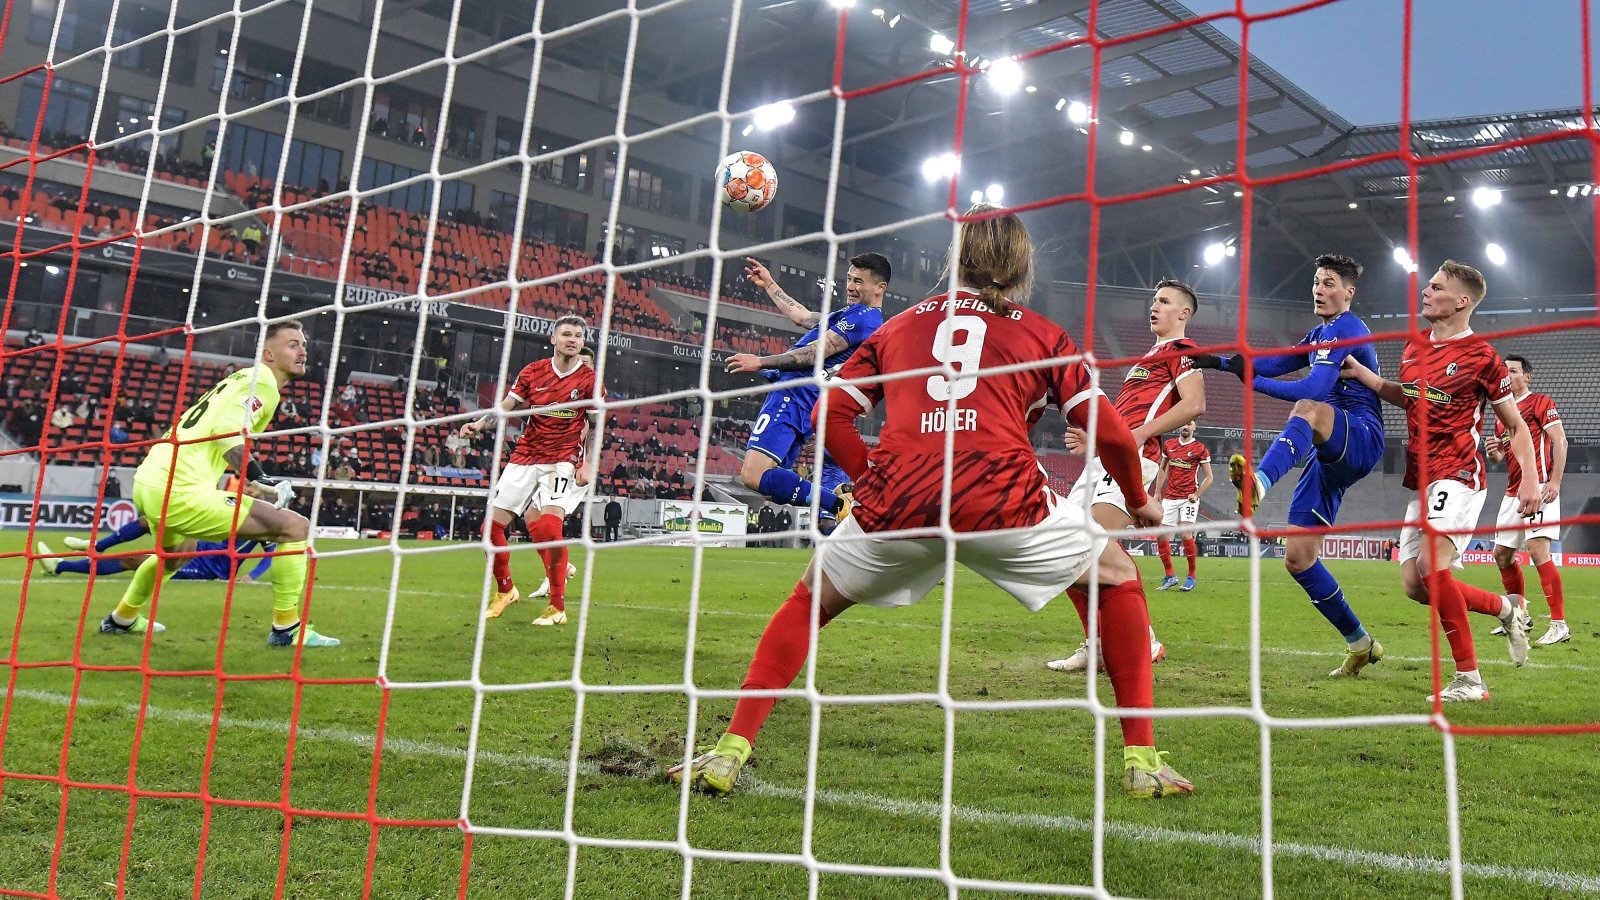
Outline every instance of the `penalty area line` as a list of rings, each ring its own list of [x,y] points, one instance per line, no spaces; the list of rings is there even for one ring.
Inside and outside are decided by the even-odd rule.
[[[1391,853],[1291,842],[1276,842],[1271,846],[1274,856],[1306,859],[1352,867],[1378,868],[1398,873],[1445,876],[1450,872],[1449,860],[1434,857]],[[1135,843],[1192,845],[1261,856],[1261,839],[1239,834],[1105,822],[1106,835]],[[1462,863],[1465,877],[1522,883],[1552,889],[1600,894],[1600,876],[1484,863]],[[1095,822],[1079,817],[1010,812],[958,806],[951,809],[953,820],[975,824],[1063,832],[1094,833]],[[941,804],[923,801],[906,801],[864,793],[823,790],[815,793],[818,804],[909,818],[939,819]],[[384,751],[398,755],[466,761],[465,747],[386,736]],[[480,763],[565,774],[570,761],[533,755],[479,750],[476,757]],[[376,742],[373,735],[340,728],[302,727],[297,730],[297,741],[322,741],[371,750]],[[799,802],[807,796],[803,788],[775,785],[748,774],[741,780],[739,792]],[[214,718],[210,712],[149,706],[144,712],[147,718],[210,728]],[[287,736],[287,722],[221,716],[218,726]],[[12,697],[65,708],[71,699],[66,694],[24,689],[15,692]],[[111,709],[132,717],[138,715],[138,704],[79,696],[78,706]],[[603,775],[594,763],[579,762],[579,772],[587,776],[616,777]],[[1203,796],[1182,801],[1189,803],[1204,802]]]

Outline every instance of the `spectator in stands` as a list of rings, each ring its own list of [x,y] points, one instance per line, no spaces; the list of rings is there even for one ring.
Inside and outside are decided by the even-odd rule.
[[[154,428],[156,424],[156,411],[152,400],[145,399],[136,411],[131,421],[147,428]]]
[[[157,367],[163,367],[169,364],[170,356],[167,348],[163,345],[158,345],[151,357],[151,364]]]
[[[460,468],[465,466],[464,452],[466,443],[456,430],[452,430],[446,439],[445,445],[450,457],[450,466]]]
[[[73,415],[69,410],[66,405],[57,405],[50,417],[50,422],[52,427],[58,430],[63,430],[72,426],[75,422]]]
[[[45,343],[45,340],[39,331],[35,328],[30,328],[24,339],[24,346],[28,348],[33,348],[41,346]]]
[[[108,471],[104,485],[104,498],[109,499],[120,498],[122,495],[122,487],[115,471]]]
[[[782,534],[787,532],[793,527],[793,519],[787,507],[782,507],[776,512],[774,523],[774,533]]]
[[[84,392],[84,387],[82,382],[75,373],[69,372],[62,376],[59,389],[59,393],[63,395],[70,395],[74,396]]]
[[[333,469],[333,479],[337,481],[352,481],[355,477],[355,471],[347,458],[341,457]]]
[[[358,398],[357,389],[353,383],[347,382],[340,391],[340,400],[345,403],[352,404],[356,403]]]
[[[14,376],[9,376],[5,379],[4,386],[4,398],[7,400],[14,400],[21,389],[21,380]]]
[[[440,464],[440,450],[436,442],[430,441],[423,449],[421,455],[421,465],[431,467],[438,467]]]
[[[98,417],[99,398],[92,395],[84,395],[80,399],[75,411],[76,416],[82,421],[88,423],[93,423]]]
[[[278,414],[285,425],[290,427],[301,424],[298,407],[291,397],[284,396],[278,408]]]

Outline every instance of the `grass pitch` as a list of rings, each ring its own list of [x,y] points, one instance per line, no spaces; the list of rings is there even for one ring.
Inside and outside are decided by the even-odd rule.
[[[1251,710],[1284,725],[1350,717],[1427,716],[1431,686],[1428,614],[1401,594],[1395,565],[1358,562],[1329,564],[1390,657],[1356,682],[1328,682],[1343,645],[1274,561],[1262,569],[1259,676],[1253,683],[1248,563],[1202,559],[1198,591],[1149,593],[1153,619],[1172,656],[1155,671],[1159,707],[1220,712],[1159,719],[1158,742],[1198,791],[1177,801],[1135,802],[1120,795],[1120,737],[1111,719],[1097,766],[1094,716],[1082,708],[1024,708],[1024,702],[1086,697],[1086,679],[1047,672],[1042,664],[1075,648],[1082,632],[1065,598],[1035,616],[965,571],[958,575],[946,666],[941,666],[942,595],[901,611],[856,608],[822,632],[814,687],[825,696],[911,695],[900,701],[816,706],[815,776],[808,776],[814,709],[802,699],[780,700],[738,791],[724,800],[682,796],[661,774],[683,757],[691,702],[683,690],[688,649],[697,687],[736,689],[766,620],[806,565],[804,551],[705,550],[630,547],[597,550],[591,576],[581,551],[572,595],[588,595],[586,630],[528,626],[543,604],[527,600],[480,627],[483,558],[476,545],[405,544],[397,561],[386,549],[319,559],[311,620],[345,645],[305,654],[298,683],[287,679],[293,654],[266,648],[270,587],[213,583],[168,583],[156,616],[170,628],[149,643],[93,633],[127,578],[50,577],[14,558],[1,568],[9,685],[0,760],[0,891],[75,898],[161,898],[362,897],[396,898],[544,898],[631,896],[691,896],[775,899],[808,895],[811,857],[822,897],[948,897],[936,873],[947,867],[966,896],[1010,896],[985,884],[1096,886],[1120,896],[1195,898],[1262,894],[1263,754],[1268,753],[1273,889],[1277,897],[1449,897],[1446,737],[1419,722],[1263,728]],[[1466,896],[1498,899],[1600,894],[1595,734],[1455,738]],[[1593,606],[1600,574],[1565,570],[1573,643],[1535,650],[1529,667],[1513,670],[1488,618],[1473,621],[1493,701],[1445,709],[1452,723],[1478,725],[1552,725],[1600,722],[1600,619]],[[692,744],[711,743],[726,723],[732,699],[700,700]],[[537,558],[522,548],[512,560],[525,592],[537,582]],[[1096,783],[1104,779],[1102,867],[1095,865]],[[952,746],[948,827],[942,814],[947,739]],[[1494,569],[1476,566],[1465,577],[1495,589]],[[0,534],[0,552],[21,549],[22,534]],[[700,615],[688,615],[698,570]],[[323,550],[374,546],[325,542]]]

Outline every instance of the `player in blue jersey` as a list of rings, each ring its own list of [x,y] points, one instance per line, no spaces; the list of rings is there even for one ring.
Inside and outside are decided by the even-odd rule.
[[[820,313],[809,310],[782,290],[764,265],[748,257],[745,275],[750,282],[767,293],[781,313],[797,325],[810,329],[784,353],[767,357],[744,353],[731,355],[726,362],[727,373],[760,373],[777,386],[769,392],[750,433],[740,477],[745,486],[780,504],[808,507],[812,501],[813,483],[793,470],[801,450],[813,433],[812,414],[820,394],[817,384],[793,383],[813,376],[817,354],[822,354],[824,371],[835,372],[858,346],[883,324],[882,306],[891,274],[890,262],[878,253],[864,253],[851,258],[846,280],[847,305],[835,309],[824,319]],[[844,505],[839,490],[849,479],[827,455],[823,455],[819,504],[822,531],[830,531]]]
[[[1243,455],[1230,458],[1230,477],[1237,489],[1239,514],[1251,515],[1269,489],[1297,466],[1305,466],[1289,506],[1288,525],[1291,533],[1286,542],[1285,567],[1317,609],[1345,638],[1348,648],[1346,659],[1329,677],[1355,677],[1364,666],[1379,661],[1384,653],[1346,602],[1341,587],[1319,559],[1322,535],[1305,531],[1334,524],[1345,491],[1375,468],[1382,457],[1384,443],[1379,398],[1369,387],[1338,377],[1345,358],[1350,356],[1377,372],[1377,356],[1371,343],[1348,343],[1371,337],[1367,326],[1349,311],[1363,266],[1347,255],[1318,256],[1313,289],[1314,311],[1321,320],[1296,346],[1302,351],[1257,358],[1252,386],[1255,391],[1295,403],[1289,421],[1252,473]],[[1243,356],[1195,356],[1195,367],[1226,369],[1244,379]],[[1280,381],[1275,378],[1309,368],[1299,380]]]
[[[196,554],[171,576],[177,580],[229,580],[233,574],[246,560],[242,555],[252,553],[259,546],[264,553],[276,552],[277,544],[237,538],[233,550],[240,556],[229,556],[227,544],[209,541],[197,541]],[[48,575],[93,573],[101,576],[136,570],[149,554],[116,557],[63,559],[50,556],[39,560]],[[256,583],[271,565],[272,556],[258,558],[255,566],[244,578],[249,583]],[[43,556],[54,553],[44,541],[35,544],[36,554]],[[150,533],[147,527],[128,540]],[[104,551],[114,544],[103,547],[97,546],[97,550]]]

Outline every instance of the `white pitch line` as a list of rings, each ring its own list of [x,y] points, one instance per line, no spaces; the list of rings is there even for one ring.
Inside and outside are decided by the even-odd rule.
[[[866,615],[851,618],[849,622],[874,627],[916,629],[938,631],[942,627],[937,623],[930,623],[902,621],[892,616]],[[595,609],[619,609],[650,612],[687,614],[687,607],[615,602],[594,600]],[[1270,655],[1342,659],[1344,650],[1316,650],[1263,646],[1262,653]],[[1531,660],[1522,668],[1533,670],[1552,670],[1586,672],[1600,671],[1600,666],[1577,664],[1548,663]],[[703,603],[699,610],[701,615],[743,618],[770,619],[771,614],[750,611],[713,608]],[[317,582],[316,591],[334,590],[370,592],[371,586]],[[444,591],[412,590],[395,590],[396,595],[437,597],[468,596]],[[1383,658],[1394,661],[1427,664],[1433,662],[1431,657],[1406,656],[1388,654]],[[952,625],[952,631],[989,633],[993,626]],[[1496,667],[1512,667],[1510,660],[1491,657],[1479,660],[1480,664]],[[1233,645],[1208,645],[1209,649],[1249,653],[1249,647]],[[0,584],[23,584],[20,579],[0,579]]]
[[[1448,875],[1450,862],[1444,859],[1309,844],[1274,842],[1273,854],[1355,867],[1379,868],[1404,874]],[[1260,839],[1226,832],[1198,831],[1107,822],[1102,825],[1106,834],[1136,843],[1187,844],[1260,855]],[[1527,884],[1550,889],[1600,894],[1600,876],[1492,864],[1464,863],[1465,876]],[[1077,817],[1008,812],[960,806],[951,809],[953,819],[978,824],[1066,832],[1093,833],[1095,822]],[[922,801],[906,801],[864,793],[821,790],[815,793],[817,803],[910,818],[937,819],[941,814],[940,804]],[[384,743],[385,753],[465,761],[467,752],[461,747],[387,736]],[[525,754],[478,751],[477,761],[509,767],[566,773],[570,761]],[[299,727],[297,741],[314,740],[341,743],[367,750],[374,748],[376,736],[341,728]],[[740,781],[740,792],[802,802],[804,789],[770,784],[748,773]],[[210,728],[214,717],[208,712],[149,706],[145,717]],[[287,735],[288,723],[258,719],[244,719],[222,716],[218,726]],[[70,698],[64,694],[26,689],[14,691],[14,698],[66,707]],[[138,714],[137,704],[79,696],[78,706],[112,708],[132,717]],[[589,776],[601,774],[593,763],[578,762],[579,772]],[[1202,796],[1186,802],[1205,802]]]

